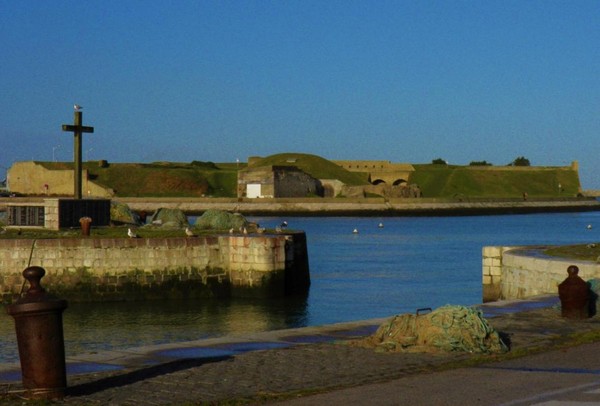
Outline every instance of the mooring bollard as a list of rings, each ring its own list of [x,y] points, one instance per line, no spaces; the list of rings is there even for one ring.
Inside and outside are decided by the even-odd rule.
[[[82,235],[85,236],[90,236],[90,232],[92,220],[92,218],[86,216],[79,219],[79,220],[81,227]]]
[[[567,268],[568,277],[558,286],[559,297],[561,302],[561,313],[562,317],[574,319],[582,319],[589,318],[589,311],[590,289],[587,283],[582,278],[578,276],[579,269],[576,265],[572,265]]]
[[[23,386],[26,392],[25,396],[30,399],[63,399],[67,385],[62,317],[62,313],[67,306],[67,301],[58,299],[46,293],[40,284],[40,279],[45,275],[45,271],[42,267],[30,266],[23,271],[24,278],[29,281],[30,287],[25,296],[7,307],[7,312],[14,318],[15,323]]]

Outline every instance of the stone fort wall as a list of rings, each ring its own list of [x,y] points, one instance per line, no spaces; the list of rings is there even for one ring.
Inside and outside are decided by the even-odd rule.
[[[27,195],[73,195],[74,185],[74,173],[73,169],[58,170],[49,170],[39,163],[32,161],[14,162],[7,174],[8,187],[11,192]],[[108,198],[114,195],[113,191],[98,184],[88,179],[88,171],[84,169],[82,174],[83,184],[83,195]]]
[[[34,240],[28,239],[0,240],[0,291],[4,303],[9,303],[16,299],[23,288],[22,271],[28,266],[41,266],[46,270],[46,274],[41,283],[52,294],[73,301],[136,300],[141,299],[220,296],[280,296],[306,290],[310,282],[305,233],[297,232],[283,235],[222,235],[188,238],[145,238],[129,239],[107,238],[83,238]]]

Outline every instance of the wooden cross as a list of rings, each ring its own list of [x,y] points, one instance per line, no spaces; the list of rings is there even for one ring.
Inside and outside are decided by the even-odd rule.
[[[82,199],[82,133],[93,133],[95,128],[82,125],[82,111],[74,111],[74,125],[62,125],[62,131],[74,132],[74,161],[75,165],[74,172],[74,195],[75,199]]]

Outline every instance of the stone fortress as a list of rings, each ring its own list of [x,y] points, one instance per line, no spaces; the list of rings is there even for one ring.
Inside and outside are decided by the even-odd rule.
[[[358,172],[367,176],[368,185],[353,186],[347,185],[337,179],[316,179],[294,166],[295,160],[289,159],[286,166],[266,166],[249,168],[238,173],[237,198],[279,198],[312,196],[327,197],[335,197],[341,195],[352,198],[365,197],[369,194],[387,197],[420,197],[421,193],[417,185],[409,185],[410,174],[415,171],[411,164],[401,163],[395,163],[380,160],[374,161],[331,161],[349,172]],[[250,165],[258,158],[249,158]]]
[[[381,160],[363,160],[329,161],[348,171],[360,174],[364,179],[364,185],[348,185],[338,179],[317,179],[299,168],[295,159],[290,159],[278,165],[254,166],[259,157],[249,157],[248,167],[237,170],[237,190],[232,190],[232,197],[253,199],[260,198],[295,198],[318,197],[332,198],[342,196],[348,198],[382,197],[387,199],[400,198],[419,198],[423,196],[420,185],[415,181],[417,171],[411,163],[397,163]],[[67,164],[32,161],[14,162],[7,172],[8,189],[12,193],[31,196],[72,196],[73,191],[74,173],[72,167]],[[578,178],[578,164],[576,160],[568,166],[557,167],[483,166],[467,166],[455,167],[461,170],[475,173],[492,171],[500,176],[511,172],[548,173],[544,182],[551,182],[554,176],[552,172],[558,170],[565,173],[572,173]],[[87,168],[82,169],[82,197],[87,198],[115,198],[118,194],[112,189],[95,181],[96,177],[92,173],[94,164],[106,169],[109,165],[105,160],[95,162],[89,162]],[[588,196],[579,186],[578,194]]]
[[[357,186],[348,186],[336,179],[316,179],[294,166],[294,162],[289,162],[289,165],[261,167],[238,171],[237,197],[258,198],[291,197],[303,197],[307,195],[326,197],[334,197],[340,194],[349,197],[364,197],[368,193],[388,197],[421,197],[417,186],[409,184],[410,176],[414,169],[411,164],[379,160],[375,161],[332,161],[350,172],[358,172],[367,174],[369,185]],[[42,162],[32,161],[23,161],[13,163],[7,174],[10,191],[24,195],[49,196],[67,196],[73,193],[74,172],[72,168],[58,169],[50,168]],[[114,190],[99,184],[93,180],[87,169],[82,169],[83,197],[94,198],[111,198],[116,196]],[[107,165],[107,161],[98,161],[98,166]]]

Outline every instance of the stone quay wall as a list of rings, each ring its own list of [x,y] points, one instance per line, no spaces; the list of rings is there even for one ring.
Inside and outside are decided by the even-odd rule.
[[[543,247],[528,247],[488,246],[482,248],[482,266],[483,302],[488,302],[500,300],[522,299],[545,294],[558,294],[558,285],[567,278],[567,266],[574,265],[579,266],[579,276],[585,280],[600,278],[600,264],[592,261],[583,261],[543,256],[539,252]]]
[[[271,297],[306,292],[310,283],[305,233],[292,232],[287,234],[243,235],[218,235],[187,238],[113,238],[29,239],[0,240],[0,291],[4,303],[9,303],[17,299],[25,286],[22,271],[28,266],[42,266],[46,271],[46,276],[42,280],[42,285],[50,294],[73,301],[102,301],[200,297],[243,296]]]

